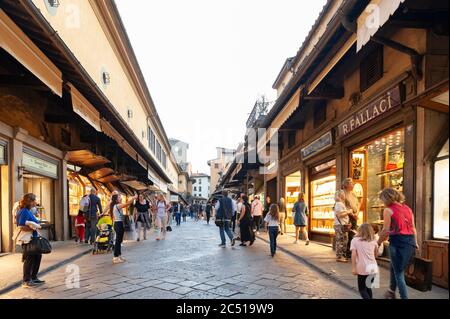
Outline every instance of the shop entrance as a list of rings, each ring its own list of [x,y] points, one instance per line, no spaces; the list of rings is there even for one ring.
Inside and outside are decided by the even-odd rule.
[[[267,196],[269,196],[271,200],[272,203],[276,203],[278,202],[277,195],[277,179],[275,178],[267,182]]]
[[[334,233],[334,214],[333,210],[334,204],[334,195],[336,191],[336,160],[332,160],[322,164],[312,167],[310,171],[310,225],[311,239],[327,243],[332,244]]]
[[[55,240],[55,231],[54,224],[55,220],[54,201],[54,180],[50,178],[41,176],[30,172],[25,171],[23,177],[23,188],[24,194],[31,193],[35,194],[37,197],[37,204],[36,211],[37,217],[41,224],[42,228],[41,233],[50,240]]]
[[[300,170],[290,175],[285,178],[285,184],[286,208],[287,212],[286,213],[287,216],[286,223],[287,226],[285,231],[295,233],[294,219],[294,215],[292,211],[293,207],[295,203],[298,199],[299,194],[301,191],[301,180],[302,178]]]
[[[354,191],[361,205],[358,221],[359,225],[366,221],[372,224],[382,226],[383,224],[383,205],[379,198],[379,193],[385,188],[393,188],[403,193],[404,142],[404,128],[391,131],[391,132],[367,143],[353,150],[350,155],[350,176],[354,181],[355,184]]]

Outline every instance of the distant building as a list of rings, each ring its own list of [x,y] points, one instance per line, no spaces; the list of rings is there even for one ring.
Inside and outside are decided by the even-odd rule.
[[[217,149],[217,158],[207,162],[210,167],[211,176],[210,174],[211,181],[210,186],[210,194],[213,194],[216,189],[218,183],[224,172],[227,165],[228,164],[233,161],[236,154],[236,150],[232,149],[227,149],[219,147]]]
[[[192,185],[192,194],[195,200],[207,200],[210,196],[210,180],[211,180],[209,175],[205,174],[204,174],[195,173],[191,175]]]

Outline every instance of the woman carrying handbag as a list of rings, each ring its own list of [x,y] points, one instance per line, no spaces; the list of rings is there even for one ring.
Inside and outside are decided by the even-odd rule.
[[[37,204],[36,199],[36,195],[32,194],[25,194],[19,205],[19,210],[16,216],[16,221],[17,227],[14,238],[13,238],[17,243],[22,245],[23,278],[22,287],[27,288],[34,287],[46,282],[37,278],[42,258],[42,254],[37,243],[39,239],[42,240],[39,236],[37,229],[41,228],[39,222],[31,211]]]

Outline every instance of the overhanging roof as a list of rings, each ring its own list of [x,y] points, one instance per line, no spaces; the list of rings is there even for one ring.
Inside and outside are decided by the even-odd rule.
[[[129,155],[133,158],[137,158],[140,154],[163,179],[169,184],[171,181],[168,175],[159,165],[147,150],[146,151],[139,139],[125,121],[98,86],[57,33],[56,33],[31,0],[16,1],[4,0],[2,3],[2,8],[7,14],[36,45],[57,68],[62,71],[64,79],[70,82],[90,104],[94,106],[104,118],[108,119],[110,123],[130,145],[133,149],[133,153]]]

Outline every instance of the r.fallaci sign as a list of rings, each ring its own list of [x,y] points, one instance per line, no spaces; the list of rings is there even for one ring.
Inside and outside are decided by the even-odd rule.
[[[344,137],[348,135],[358,129],[364,126],[368,123],[381,116],[400,106],[401,105],[400,94],[400,90],[398,86],[397,86],[392,89],[387,91],[380,97],[362,109],[351,116],[341,123],[338,127],[338,131],[339,137]]]

